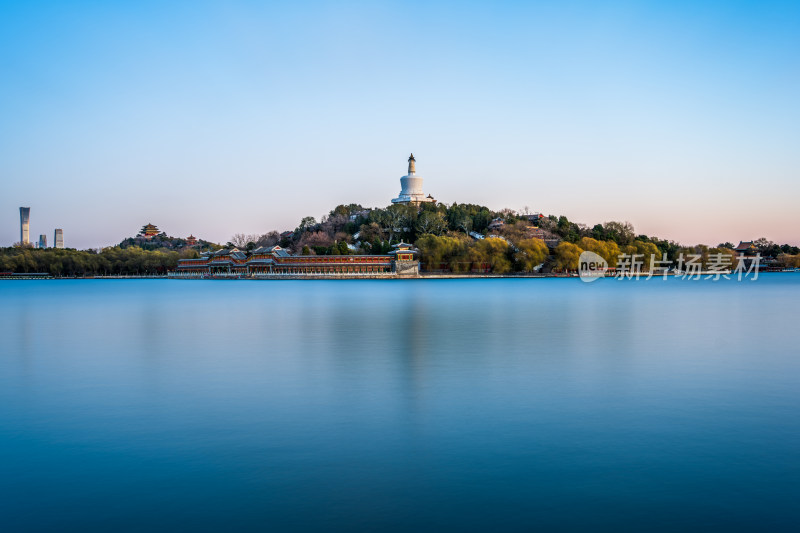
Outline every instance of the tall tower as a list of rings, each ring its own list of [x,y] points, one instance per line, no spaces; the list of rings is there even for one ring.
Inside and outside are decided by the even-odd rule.
[[[54,248],[64,249],[63,229],[55,229],[54,238]]]
[[[39,239],[38,247],[41,249],[47,248],[47,239],[45,234],[40,234]]]
[[[30,213],[30,207],[19,207],[20,213],[21,233],[20,242],[25,245],[30,244],[30,229],[29,225]]]
[[[430,195],[425,196],[423,192],[423,177],[416,175],[415,167],[415,159],[413,153],[408,157],[408,175],[400,177],[401,185],[401,190],[400,194],[397,198],[390,200],[394,203],[417,205],[424,202],[436,202]]]

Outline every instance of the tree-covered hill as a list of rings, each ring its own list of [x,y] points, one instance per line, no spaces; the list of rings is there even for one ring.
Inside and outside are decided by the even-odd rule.
[[[419,207],[400,205],[369,209],[357,204],[339,205],[318,221],[312,217],[304,217],[293,231],[272,231],[259,235],[235,234],[226,245],[248,251],[260,246],[280,245],[295,254],[339,255],[388,253],[394,244],[402,241],[414,244],[419,250],[422,269],[432,272],[492,272],[496,273],[576,270],[580,253],[585,250],[596,252],[613,267],[621,254],[639,254],[649,260],[651,256],[673,262],[682,254],[698,254],[705,266],[717,254],[733,256],[733,244],[684,246],[672,241],[636,234],[630,223],[613,221],[591,226],[572,222],[563,216],[545,216],[514,212],[508,209],[497,211],[475,204],[442,204],[426,203]],[[99,250],[41,249],[19,246],[0,248],[0,272],[31,273],[49,273],[56,276],[121,275],[151,275],[164,274],[175,267],[180,258],[198,257],[199,252],[220,249],[221,245],[201,240],[191,247],[185,239],[170,237],[163,233],[144,236],[146,226],[138,236],[125,239],[117,246]],[[775,261],[777,265],[800,267],[800,251],[797,247],[776,244],[763,238],[754,241],[754,250]]]
[[[369,209],[357,204],[339,205],[318,221],[311,217],[304,217],[294,231],[281,234],[274,232],[260,236],[237,235],[231,244],[243,249],[276,244],[301,254],[383,254],[390,250],[392,244],[403,241],[415,244],[420,251],[423,268],[429,271],[467,272],[471,271],[526,272],[543,266],[544,270],[566,271],[576,269],[579,254],[585,250],[595,251],[614,266],[620,254],[639,254],[648,260],[651,256],[674,263],[682,253],[700,255],[704,265],[716,254],[733,255],[733,246],[727,243],[712,247],[705,245],[683,246],[676,242],[635,233],[631,223],[612,221],[592,226],[572,222],[564,216],[547,216],[518,213],[508,209],[494,211],[484,206],[469,204],[442,204],[426,203],[418,207],[403,205]],[[787,266],[795,265],[800,249],[787,245],[779,246],[765,239],[758,239],[756,247],[763,257],[779,258]]]

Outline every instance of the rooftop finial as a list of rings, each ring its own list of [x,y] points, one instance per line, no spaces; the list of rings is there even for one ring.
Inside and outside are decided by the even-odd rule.
[[[415,159],[414,157],[412,152],[408,160],[408,173],[411,174],[415,173]]]

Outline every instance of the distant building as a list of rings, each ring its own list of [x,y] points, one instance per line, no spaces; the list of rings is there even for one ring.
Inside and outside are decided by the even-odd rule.
[[[412,245],[405,243],[401,242],[396,244],[392,246],[394,250],[388,254],[395,256],[397,260],[404,261],[413,261],[416,255],[416,251],[412,250]]]
[[[24,245],[30,244],[30,207],[20,207],[20,222],[21,226],[20,231],[20,242]]]
[[[371,209],[366,209],[358,211],[357,211],[353,213],[349,216],[349,221],[354,221],[361,217],[365,218],[369,216]]]
[[[756,247],[753,241],[740,241],[739,245],[734,248],[737,253],[745,255],[754,255],[757,251]]]
[[[504,219],[500,218],[495,218],[488,224],[488,228],[490,231],[502,229],[505,225]]]
[[[151,238],[159,234],[160,230],[154,224],[148,223],[147,225],[143,226],[141,230],[140,229],[140,234],[147,238]]]
[[[47,248],[47,239],[45,234],[40,234],[38,244],[38,248],[43,249],[43,248]]]
[[[54,248],[59,249],[64,249],[64,244],[63,229],[55,229],[54,236]]]
[[[544,216],[544,215],[540,213],[535,213],[533,214],[523,215],[523,217],[527,219],[530,223],[531,222],[535,224],[538,224],[539,220],[545,217]]]
[[[394,244],[395,251],[386,255],[292,255],[279,246],[259,247],[248,254],[236,248],[226,249],[204,254],[199,258],[179,260],[177,268],[168,274],[173,277],[246,277],[279,276],[326,276],[333,275],[356,276],[384,275],[388,274],[416,276],[419,272],[419,263],[414,259],[415,253],[407,243]]]
[[[188,238],[187,236],[186,242],[187,246],[195,246],[197,243],[197,238],[192,235],[191,234]]]
[[[391,200],[392,203],[418,205],[421,203],[437,201],[431,196],[425,196],[423,190],[423,178],[415,173],[415,159],[412,152],[408,160],[408,174],[400,178],[401,184],[401,191],[398,197]]]

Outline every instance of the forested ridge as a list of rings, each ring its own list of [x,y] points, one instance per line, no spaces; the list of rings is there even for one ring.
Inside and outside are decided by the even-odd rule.
[[[674,264],[681,255],[698,255],[705,266],[716,256],[734,257],[733,243],[685,246],[675,242],[635,233],[631,223],[614,221],[589,226],[570,221],[564,216],[545,216],[506,209],[497,212],[476,204],[445,204],[425,203],[418,208],[410,205],[392,205],[386,208],[367,209],[357,204],[339,205],[319,220],[306,216],[293,231],[234,235],[226,245],[248,252],[260,246],[279,245],[295,254],[314,255],[384,254],[392,250],[392,245],[402,241],[414,244],[418,248],[423,270],[431,272],[485,272],[502,273],[541,271],[568,271],[578,269],[578,257],[585,250],[596,252],[613,267],[621,254],[638,254],[648,263],[651,257]],[[19,245],[0,249],[0,272],[29,273],[48,273],[55,276],[130,275],[163,275],[177,266],[179,259],[197,257],[201,251],[215,250],[222,246],[202,240],[195,246],[162,233],[150,238],[140,236],[124,239],[120,245],[99,250],[39,249]],[[754,251],[787,267],[800,267],[800,248],[788,245],[778,245],[762,237],[754,242]]]

